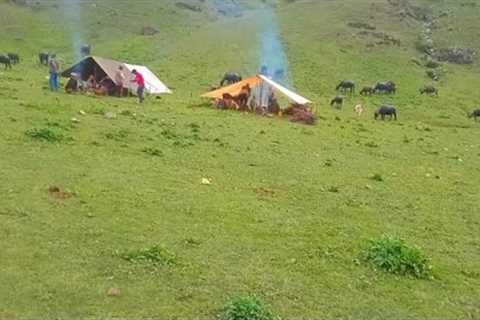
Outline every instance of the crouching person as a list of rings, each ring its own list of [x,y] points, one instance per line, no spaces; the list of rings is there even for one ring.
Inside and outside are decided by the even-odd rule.
[[[75,93],[81,90],[80,80],[80,76],[79,75],[75,73],[71,73],[70,76],[70,77],[65,87],[65,91],[70,94]]]

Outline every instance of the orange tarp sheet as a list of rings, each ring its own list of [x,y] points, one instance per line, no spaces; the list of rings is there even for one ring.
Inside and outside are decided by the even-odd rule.
[[[227,93],[233,96],[238,96],[236,95],[240,94],[241,90],[244,86],[248,84],[252,89],[256,86],[262,81],[260,77],[256,76],[255,76],[248,78],[237,83],[221,88],[207,93],[202,95],[202,97],[214,98],[221,99],[223,96],[223,94]]]

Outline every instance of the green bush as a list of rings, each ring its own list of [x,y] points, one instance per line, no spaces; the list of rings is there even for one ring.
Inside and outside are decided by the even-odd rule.
[[[383,182],[384,180],[382,176],[379,174],[378,173],[374,174],[371,178],[371,179],[379,182]]]
[[[335,193],[339,193],[340,191],[338,187],[336,186],[329,186],[327,189],[328,192]]]
[[[417,278],[431,278],[431,267],[427,258],[418,248],[409,246],[401,239],[387,235],[384,235],[380,240],[371,240],[369,247],[365,253],[365,260],[382,270],[389,273],[416,277]]]
[[[63,140],[64,140],[65,136],[57,130],[54,130],[50,128],[36,128],[28,130],[25,133],[26,135],[33,139],[41,140],[49,142],[59,142]]]
[[[232,299],[228,302],[224,309],[223,313],[222,320],[272,320],[275,318],[265,305],[258,297],[254,296],[240,296]]]
[[[130,262],[135,263],[148,263],[156,265],[170,265],[175,263],[176,259],[176,255],[160,245],[155,245],[149,248],[139,249],[130,251],[123,255],[122,258]]]
[[[145,147],[146,148],[142,149],[142,152],[152,156],[156,156],[159,157],[163,156],[163,152],[157,148]]]
[[[110,140],[121,141],[125,140],[128,136],[130,132],[127,130],[121,129],[119,130],[114,132],[110,132],[105,134],[105,137]]]

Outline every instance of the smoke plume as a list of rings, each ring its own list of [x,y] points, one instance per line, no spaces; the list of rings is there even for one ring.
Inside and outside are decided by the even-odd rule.
[[[84,44],[85,36],[85,27],[83,22],[82,9],[82,1],[84,6],[86,1],[78,0],[60,0],[60,8],[62,13],[65,25],[68,31],[68,35],[70,36],[71,48],[73,50],[74,56],[76,60],[80,60],[82,57],[80,53],[80,47]]]
[[[270,77],[288,87],[291,85],[288,73],[288,58],[283,44],[281,40],[281,34],[274,9],[269,8],[261,17],[261,30],[259,31],[260,53],[260,72]]]

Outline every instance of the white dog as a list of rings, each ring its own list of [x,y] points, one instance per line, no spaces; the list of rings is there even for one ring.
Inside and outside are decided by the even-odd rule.
[[[357,113],[358,117],[359,115],[360,117],[365,110],[364,106],[360,104],[357,104],[354,108],[354,112]]]

